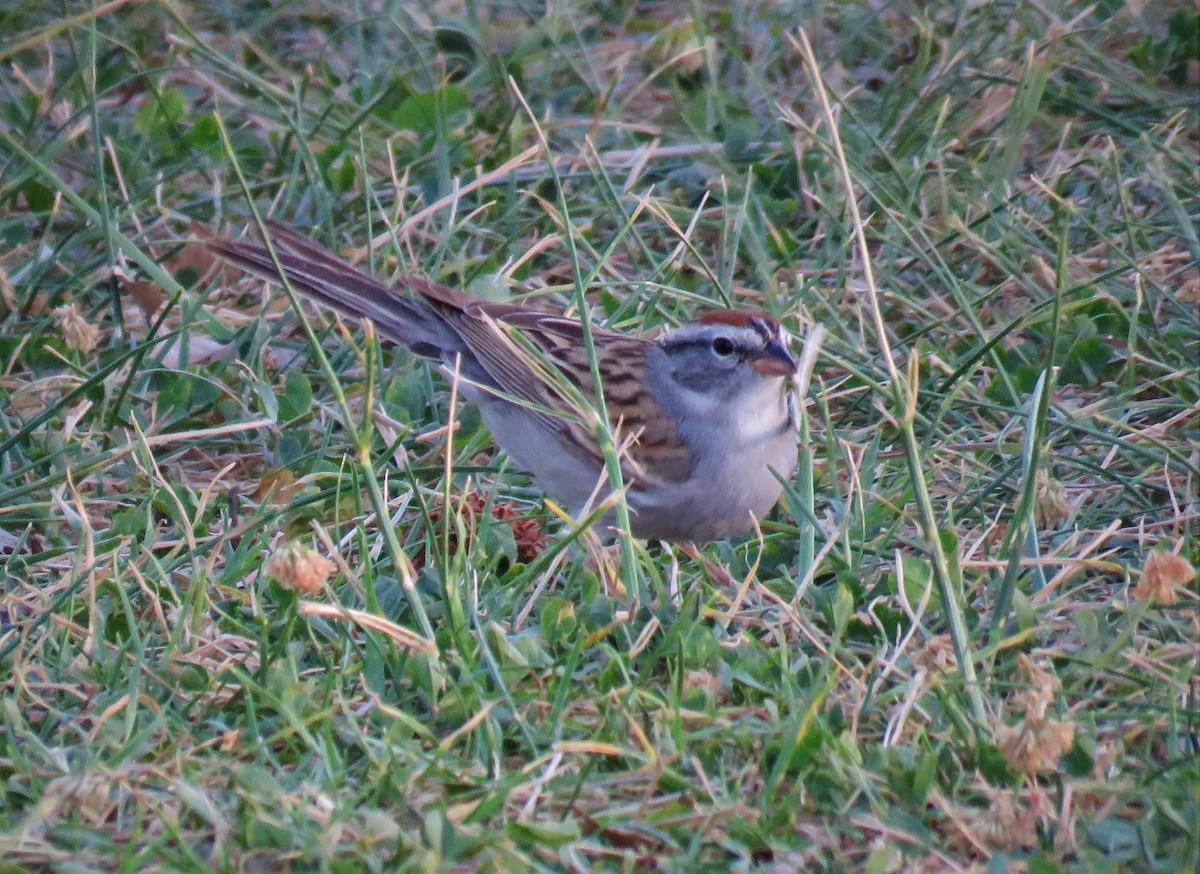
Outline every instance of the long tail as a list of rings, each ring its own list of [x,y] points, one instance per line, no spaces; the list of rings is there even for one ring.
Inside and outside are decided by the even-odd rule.
[[[297,291],[345,315],[372,320],[381,336],[409,347],[418,354],[437,359],[453,353],[463,344],[427,302],[398,288],[390,288],[343,261],[307,237],[282,224],[268,220],[266,224],[278,264],[265,244],[245,239],[237,240],[213,234],[205,229],[197,228],[208,248],[225,260],[251,273],[275,282],[281,282],[280,271]],[[400,284],[418,290],[431,283],[417,277],[404,277]]]

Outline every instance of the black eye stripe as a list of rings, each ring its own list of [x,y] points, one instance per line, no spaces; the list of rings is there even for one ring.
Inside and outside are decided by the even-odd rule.
[[[710,348],[714,342],[721,340],[726,341],[738,349],[743,349],[748,348],[741,337],[725,335],[716,335],[718,336],[700,337],[692,337],[685,340],[678,340],[670,345],[678,347]]]
[[[694,348],[707,350],[713,349],[715,344],[720,341],[726,342],[732,347],[731,351],[743,355],[759,351],[764,344],[746,343],[743,337],[720,336],[711,338],[690,338],[685,341],[669,344],[675,348]]]

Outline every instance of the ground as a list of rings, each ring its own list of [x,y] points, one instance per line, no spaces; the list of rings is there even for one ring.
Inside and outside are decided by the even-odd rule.
[[[1198,236],[1200,17],[1178,3],[434,3],[303,0],[226,4],[14,1],[0,15],[0,639],[0,867],[4,870],[1179,871],[1200,863],[1199,659],[1200,289]],[[487,296],[577,313],[623,331],[656,331],[716,305],[760,306],[818,351],[804,395],[799,472],[759,535],[691,550],[625,541],[601,555],[496,448],[476,414],[425,361],[217,263],[197,242],[196,223],[240,236],[260,214],[296,225],[383,279],[406,270]]]

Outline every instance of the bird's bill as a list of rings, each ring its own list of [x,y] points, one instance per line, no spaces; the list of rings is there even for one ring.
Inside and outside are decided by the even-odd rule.
[[[751,369],[760,375],[771,376],[790,377],[797,372],[797,364],[780,338],[771,338],[762,349],[751,361]]]

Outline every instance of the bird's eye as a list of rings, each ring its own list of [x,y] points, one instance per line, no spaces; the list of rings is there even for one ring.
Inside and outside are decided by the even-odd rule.
[[[711,347],[714,353],[722,357],[727,357],[733,354],[735,347],[733,342],[728,337],[718,337],[712,340]]]

